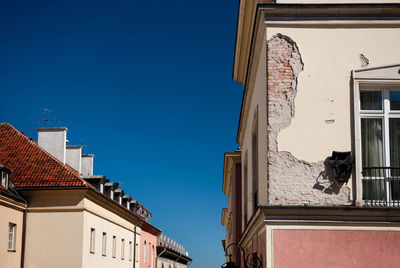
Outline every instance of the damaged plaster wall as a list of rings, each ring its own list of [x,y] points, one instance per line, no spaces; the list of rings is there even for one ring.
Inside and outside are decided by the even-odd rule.
[[[267,111],[268,117],[267,136],[269,204],[280,204],[287,205],[310,204],[344,205],[350,203],[351,189],[345,185],[339,185],[331,175],[330,170],[326,165],[323,160],[315,163],[310,163],[296,158],[289,152],[278,150],[277,136],[280,131],[290,125],[291,121],[295,114],[295,100],[297,92],[297,77],[302,70],[304,65],[298,48],[295,42],[287,36],[280,34],[276,34],[267,42],[267,78],[268,82],[267,87],[268,92],[267,97]]]

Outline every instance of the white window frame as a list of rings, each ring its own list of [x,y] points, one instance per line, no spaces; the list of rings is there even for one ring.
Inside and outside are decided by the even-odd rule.
[[[136,262],[140,263],[139,262],[139,256],[138,258],[139,254],[139,245],[140,244],[136,243],[135,248],[135,258]]]
[[[9,222],[8,235],[8,251],[10,251],[15,252],[16,250],[15,239],[16,241],[16,226],[18,226],[14,223]]]
[[[386,66],[352,71],[353,83],[353,120],[354,134],[355,156],[355,169],[356,205],[364,205],[362,198],[363,191],[362,186],[362,162],[361,139],[361,122],[362,114],[360,114],[361,109],[360,104],[360,90],[391,90],[400,90],[400,65],[394,65],[390,66]],[[383,137],[384,143],[385,158],[388,159],[386,155],[388,143],[384,139],[388,137]],[[385,130],[383,135],[387,136],[389,132]],[[383,105],[386,105],[384,95],[383,97]],[[365,115],[370,112],[363,112],[364,117]],[[374,113],[370,113],[371,117]]]
[[[107,233],[105,232],[103,232],[102,239],[102,256],[106,256],[107,240]]]
[[[90,230],[90,253],[94,254],[95,252],[95,230],[96,229],[92,228]]]

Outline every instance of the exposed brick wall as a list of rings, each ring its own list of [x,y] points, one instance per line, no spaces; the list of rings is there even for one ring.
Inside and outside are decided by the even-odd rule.
[[[281,34],[277,34],[267,42],[267,121],[268,184],[269,198],[268,203],[273,204],[293,205],[306,204],[314,204],[339,205],[350,204],[350,197],[351,191],[347,186],[338,184],[332,177],[329,170],[324,163],[324,159],[316,163],[310,163],[297,159],[289,152],[278,151],[277,136],[279,131],[287,127],[291,124],[291,120],[295,115],[295,99],[297,92],[297,79],[304,66],[299,50],[295,42],[290,38]]]

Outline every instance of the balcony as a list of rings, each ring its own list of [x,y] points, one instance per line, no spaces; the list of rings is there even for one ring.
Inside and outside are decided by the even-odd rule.
[[[363,198],[365,205],[370,206],[400,207],[400,167],[364,167],[362,171],[362,176]]]

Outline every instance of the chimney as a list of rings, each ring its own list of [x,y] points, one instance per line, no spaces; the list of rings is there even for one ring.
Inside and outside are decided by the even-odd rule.
[[[66,159],[66,141],[67,127],[56,127],[54,128],[38,128],[38,142],[39,146],[45,150],[64,164]]]
[[[92,154],[82,154],[81,164],[82,162],[81,169],[81,173],[84,177],[93,176],[93,163],[94,155]]]
[[[67,145],[66,148],[66,163],[74,169],[79,173],[81,173],[82,161],[82,146],[80,145]]]

